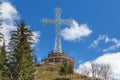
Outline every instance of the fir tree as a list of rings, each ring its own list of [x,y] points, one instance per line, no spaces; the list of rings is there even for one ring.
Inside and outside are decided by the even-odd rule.
[[[13,76],[13,80],[34,80],[34,76],[33,73],[34,75],[33,63],[32,61],[33,59],[31,47],[32,41],[32,37],[33,35],[31,31],[26,28],[24,22],[21,22],[20,25],[19,23],[16,31],[11,31],[13,32],[12,35],[11,41],[10,44],[12,48],[11,50],[13,50],[12,53],[13,54],[12,58],[11,67],[11,71]]]

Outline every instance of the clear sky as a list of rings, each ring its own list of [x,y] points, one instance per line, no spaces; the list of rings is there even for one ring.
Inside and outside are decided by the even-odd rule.
[[[29,28],[40,33],[39,36],[38,41],[34,49],[35,49],[34,53],[37,57],[38,58],[38,62],[43,58],[47,56],[49,52],[53,50],[54,46],[55,34],[55,26],[53,25],[44,25],[41,23],[41,19],[44,18],[48,18],[53,19],[55,16],[54,10],[57,5],[58,1],[60,3],[62,10],[62,17],[63,19],[67,19],[71,18],[75,21],[73,26],[61,26],[62,42],[62,46],[63,50],[75,59],[75,67],[78,67],[81,63],[85,63],[88,61],[93,61],[99,58],[99,57],[103,57],[105,54],[109,53],[109,55],[118,55],[112,58],[117,60],[118,62],[118,57],[120,57],[120,9],[120,0],[9,0],[9,2],[16,10],[20,18],[16,20],[18,21],[24,19],[26,24]],[[111,59],[110,57],[107,61],[113,65]],[[117,66],[120,66],[119,62],[118,64],[117,62]],[[120,73],[116,73],[119,75],[120,77]],[[3,2],[5,1],[7,0],[3,0]],[[104,59],[102,59],[103,61],[104,63]]]

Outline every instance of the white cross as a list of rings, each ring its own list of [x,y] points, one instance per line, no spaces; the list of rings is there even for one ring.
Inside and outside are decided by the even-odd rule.
[[[43,18],[42,21],[43,24],[55,24],[56,31],[56,35],[54,48],[54,52],[61,53],[62,53],[61,39],[60,30],[60,26],[63,25],[70,25],[74,22],[73,21],[72,19],[61,19],[61,9],[58,5],[55,9],[55,19],[49,19]]]

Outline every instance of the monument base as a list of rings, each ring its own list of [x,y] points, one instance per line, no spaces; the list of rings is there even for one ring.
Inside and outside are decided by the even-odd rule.
[[[60,66],[64,64],[64,62],[66,62],[68,66],[69,65],[70,65],[74,67],[74,62],[73,58],[69,57],[69,56],[62,52],[62,53],[55,52],[51,52],[51,53],[47,55],[49,56],[41,61],[41,66],[45,66],[54,65]]]

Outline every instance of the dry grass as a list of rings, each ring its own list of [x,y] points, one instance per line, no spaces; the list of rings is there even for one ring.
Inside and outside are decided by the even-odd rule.
[[[35,80],[63,80],[65,77],[66,76],[60,76],[58,71],[48,71],[44,70],[47,68],[45,67],[35,67],[36,71],[35,76]],[[69,75],[67,75],[66,78],[68,78],[68,80],[70,80],[71,77],[71,80],[92,80],[90,78],[83,76],[79,74],[73,73],[75,74]],[[49,67],[51,66],[46,66]],[[58,68],[57,65],[56,67]]]

